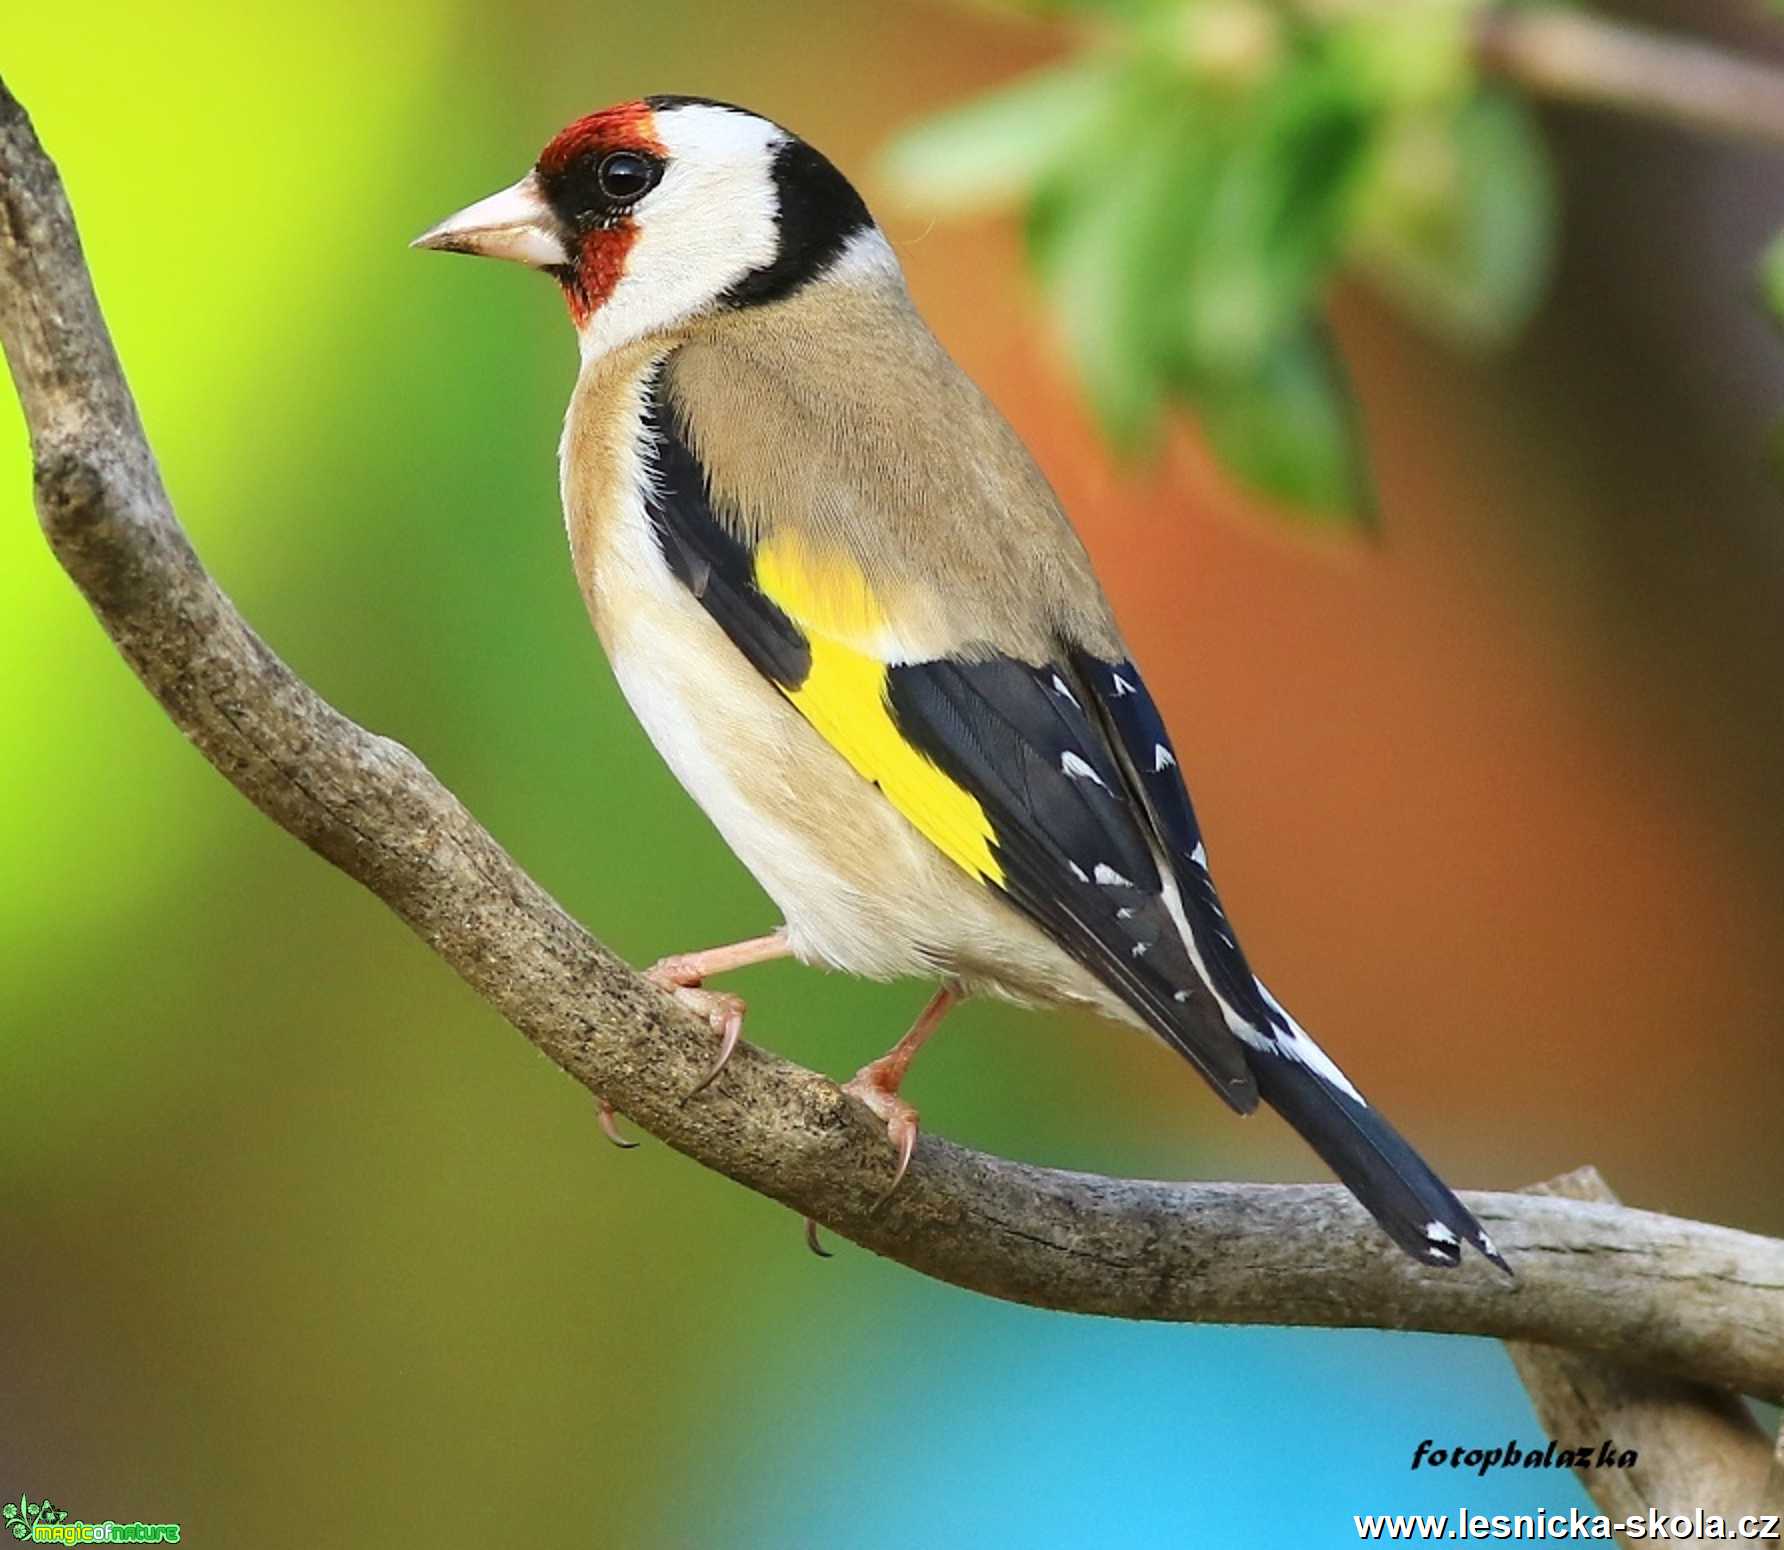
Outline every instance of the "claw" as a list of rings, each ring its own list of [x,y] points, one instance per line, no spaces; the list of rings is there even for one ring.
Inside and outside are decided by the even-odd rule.
[[[898,1151],[898,1159],[893,1179],[887,1190],[873,1209],[877,1211],[896,1190],[906,1174],[913,1154],[919,1131],[917,1111],[907,1105],[888,1123],[889,1135]]]
[[[885,1205],[904,1178],[913,1155],[919,1131],[919,1117],[917,1109],[901,1098],[892,1083],[894,1073],[882,1059],[863,1067],[854,1079],[844,1085],[842,1090],[860,1101],[886,1123],[888,1137],[896,1152],[897,1160],[892,1181],[870,1210],[877,1211]]]
[[[705,1019],[721,1040],[720,1049],[713,1066],[684,1097],[683,1102],[699,1093],[715,1080],[728,1062],[740,1038],[747,1003],[735,995],[687,986],[678,986],[671,991],[676,1000]]]
[[[711,953],[693,953],[664,958],[646,972],[646,977],[681,1004],[705,1019],[721,1041],[720,1050],[712,1067],[684,1096],[683,1103],[706,1089],[722,1072],[732,1055],[741,1036],[746,1003],[734,994],[703,989],[700,982]]]
[[[823,1247],[819,1237],[819,1226],[816,1219],[808,1216],[804,1218],[804,1232],[806,1245],[811,1252],[818,1257],[826,1259],[833,1257],[833,1253]]]
[[[688,1093],[683,1101],[705,1090],[723,1071],[734,1051],[741,1035],[745,1003],[736,996],[700,988],[708,976],[783,958],[791,952],[785,926],[766,935],[725,946],[665,957],[646,971],[646,978],[705,1019],[721,1039],[720,1050],[712,1067]]]
[[[706,1089],[723,1071],[735,1049],[741,1034],[745,1009],[745,1004],[735,996],[716,997],[716,993],[701,992],[723,1002],[722,1011],[716,1007],[709,1015],[709,1021],[717,1019],[715,1026],[721,1037],[721,1046],[715,1062],[706,1074],[685,1096],[684,1102]]]
[[[599,1102],[599,1123],[603,1133],[614,1146],[623,1150],[636,1149],[639,1143],[625,1138],[618,1129],[615,1110],[610,1102],[602,1098]]]

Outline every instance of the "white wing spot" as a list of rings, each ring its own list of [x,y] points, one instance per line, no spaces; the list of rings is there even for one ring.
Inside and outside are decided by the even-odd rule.
[[[1205,843],[1198,841],[1191,855],[1191,859],[1194,864],[1205,871],[1207,867],[1207,856]]]
[[[1187,1003],[1190,998],[1190,993],[1186,990],[1179,990],[1173,993],[1173,1000],[1178,1003]]]
[[[1051,682],[1051,686],[1055,693],[1067,700],[1076,708],[1081,708],[1075,696],[1067,685],[1059,675],[1053,674]]]
[[[1105,863],[1098,861],[1093,870],[1094,880],[1099,884],[1109,887],[1122,887],[1131,888],[1135,886],[1130,880]]]
[[[1111,674],[1114,696],[1119,697],[1133,694],[1137,692],[1134,685],[1117,673]]]
[[[1131,907],[1122,907],[1117,910],[1116,914],[1118,920],[1128,920],[1134,918],[1136,911]]]
[[[1068,861],[1069,869],[1078,882],[1088,883],[1091,879],[1075,861]]]
[[[1066,776],[1073,779],[1086,779],[1106,790],[1106,784],[1089,763],[1076,753],[1068,750],[1061,756],[1061,769]]]
[[[1177,762],[1171,752],[1163,743],[1155,744],[1155,755],[1154,774],[1169,768],[1175,766]]]
[[[1456,1234],[1444,1224],[1435,1219],[1425,1225],[1425,1235],[1430,1242],[1459,1246],[1459,1240]]]

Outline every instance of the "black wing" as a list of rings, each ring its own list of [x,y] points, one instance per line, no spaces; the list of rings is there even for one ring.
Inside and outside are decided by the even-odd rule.
[[[905,738],[978,799],[991,822],[1004,892],[1066,951],[1117,993],[1197,1068],[1232,1107],[1247,1113],[1257,1104],[1256,1084],[1243,1052],[1198,974],[1167,906],[1146,812],[1068,654],[1062,650],[1059,662],[1035,666],[997,655],[980,660],[952,659],[894,666],[888,672],[887,699]]]
[[[1220,1002],[1260,1036],[1289,1032],[1290,1023],[1256,979],[1228,921],[1212,881],[1200,828],[1163,719],[1132,661],[1104,662],[1080,651],[1072,659],[1100,719],[1118,749],[1135,796],[1147,812],[1161,848],[1176,879],[1193,942],[1207,982]]]

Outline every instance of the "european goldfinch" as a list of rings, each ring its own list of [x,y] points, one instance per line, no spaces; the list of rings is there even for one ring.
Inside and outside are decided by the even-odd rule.
[[[913,307],[892,249],[852,185],[824,156],[768,118],[712,100],[659,95],[594,113],[561,131],[522,180],[432,227],[415,245],[517,261],[545,271],[563,288],[582,357],[561,443],[561,487],[576,575],[626,700],[664,759],[784,915],[782,929],[751,941],[662,961],[652,973],[736,1042],[742,1003],[701,988],[709,975],[782,956],[877,978],[918,975],[942,987],[905,1039],[848,1085],[887,1122],[902,1172],[916,1135],[916,1113],[898,1094],[910,1058],[956,999],[984,992],[1029,1005],[1084,1007],[1155,1034],[1191,1062],[1229,1107],[1246,1114],[1263,1098],[1297,1129],[1402,1248],[1424,1263],[1457,1265],[1464,1239],[1505,1268],[1475,1218],[1253,975],[1218,898],[1172,742],[1079,541],[1048,484],[1006,421],[950,359]]]

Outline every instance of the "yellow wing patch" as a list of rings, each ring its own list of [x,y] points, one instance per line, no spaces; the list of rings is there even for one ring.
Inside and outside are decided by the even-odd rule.
[[[779,537],[756,551],[755,583],[808,637],[812,667],[802,683],[782,690],[802,715],[863,777],[877,784],[897,810],[943,853],[970,874],[1000,885],[1005,875],[992,850],[993,828],[979,800],[904,739],[891,715],[887,695],[887,664],[852,643],[882,636],[888,623],[864,576],[851,562],[836,556],[818,557],[797,540]]]
[[[858,647],[884,634],[888,619],[859,568],[844,557],[816,552],[796,534],[783,534],[765,541],[755,552],[756,586],[807,632],[824,635],[838,642]]]

